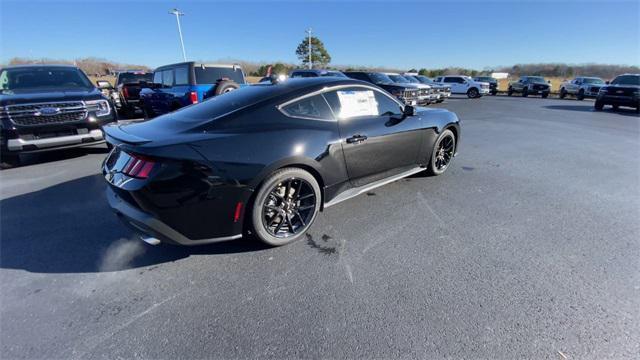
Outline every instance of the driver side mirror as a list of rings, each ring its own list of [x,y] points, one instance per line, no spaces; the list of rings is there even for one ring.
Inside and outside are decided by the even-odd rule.
[[[108,90],[113,89],[112,85],[107,81],[102,80],[98,80],[96,83],[98,88],[102,90]]]
[[[410,105],[405,105],[404,109],[403,110],[403,115],[406,116],[415,116],[416,112],[414,107]]]
[[[546,81],[548,82],[546,83],[551,84],[551,81],[549,80]]]

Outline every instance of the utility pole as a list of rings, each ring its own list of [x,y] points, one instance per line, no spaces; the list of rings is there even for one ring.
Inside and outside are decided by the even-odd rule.
[[[169,11],[169,14],[172,14],[176,16],[177,25],[178,29],[181,46],[184,61],[186,62],[187,61],[183,39],[179,17],[185,15],[176,8],[172,9],[174,10]]]
[[[312,69],[312,65],[311,46],[311,37],[312,29],[310,28],[309,27],[306,31],[308,35],[308,57],[309,57],[308,61],[308,65],[309,69]]]

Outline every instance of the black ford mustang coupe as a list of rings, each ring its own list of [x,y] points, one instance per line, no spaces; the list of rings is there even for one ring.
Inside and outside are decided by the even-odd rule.
[[[416,108],[403,105],[385,91],[371,84],[356,80],[333,77],[291,79],[282,83],[249,86],[141,123],[105,126],[106,139],[115,147],[103,163],[103,173],[108,183],[107,198],[114,211],[148,243],[166,242],[175,244],[194,245],[241,238],[245,234],[252,234],[269,245],[282,245],[299,239],[311,225],[320,210],[377,187],[424,170],[436,175],[444,173],[456,153],[460,137],[459,120],[455,114],[443,109]]]

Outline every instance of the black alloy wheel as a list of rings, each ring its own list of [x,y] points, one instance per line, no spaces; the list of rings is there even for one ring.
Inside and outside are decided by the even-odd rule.
[[[434,147],[429,166],[429,173],[436,175],[441,175],[446,171],[454,156],[456,147],[456,142],[454,133],[450,130],[444,130],[434,145]]]
[[[476,88],[472,88],[470,89],[469,89],[467,94],[469,98],[475,98],[479,97],[479,93],[477,89]]]
[[[277,246],[292,242],[302,237],[313,222],[319,210],[321,203],[321,198],[319,185],[313,176],[304,170],[296,168],[285,168],[274,173],[265,181],[256,196],[252,212],[252,223],[256,236],[262,241],[273,246]]]

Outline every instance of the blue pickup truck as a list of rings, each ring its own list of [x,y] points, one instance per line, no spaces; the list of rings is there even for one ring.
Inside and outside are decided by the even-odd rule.
[[[140,105],[144,112],[145,118],[149,119],[178,109],[185,106],[201,102],[207,98],[225,93],[247,85],[242,68],[238,65],[216,64],[204,64],[192,62],[180,63],[162,66],[153,71],[153,82],[144,84],[140,94]]]

